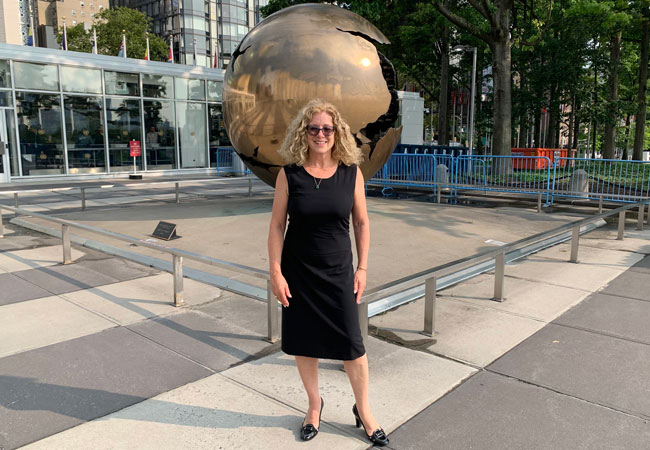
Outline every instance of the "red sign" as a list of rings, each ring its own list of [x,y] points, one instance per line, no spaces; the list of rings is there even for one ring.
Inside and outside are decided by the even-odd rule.
[[[136,157],[141,156],[141,145],[140,141],[133,140],[129,142],[130,152],[130,156],[132,157]]]

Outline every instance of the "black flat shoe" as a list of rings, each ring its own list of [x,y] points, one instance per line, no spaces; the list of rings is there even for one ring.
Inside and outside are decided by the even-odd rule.
[[[365,433],[368,438],[374,445],[379,446],[384,446],[388,444],[389,440],[383,429],[379,428],[373,431],[372,435],[367,435],[366,429],[359,415],[356,404],[353,407],[353,413],[355,417],[356,421],[356,428],[363,427]]]
[[[319,430],[312,424],[303,424],[300,431],[301,439],[305,441],[311,440],[317,435]],[[321,396],[321,406],[319,414],[319,428],[320,426],[320,420],[324,404],[324,401]]]

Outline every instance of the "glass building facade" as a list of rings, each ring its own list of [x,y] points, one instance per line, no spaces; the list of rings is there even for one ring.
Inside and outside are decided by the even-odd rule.
[[[153,33],[173,44],[175,62],[194,65],[194,46],[196,41],[196,66],[213,67],[215,51],[218,55],[218,68],[224,68],[229,64],[232,54],[241,40],[261,19],[259,9],[267,4],[269,0],[110,0],[110,7],[127,7],[138,10],[152,19]]]
[[[0,48],[0,141],[5,145],[0,161],[0,183],[16,178],[92,174],[108,174],[133,170],[134,158],[130,156],[130,142],[139,142],[142,150],[135,163],[139,170],[176,172],[190,170],[209,171],[216,163],[216,148],[230,145],[224,127],[221,106],[223,70],[120,58],[115,57],[2,44]]]

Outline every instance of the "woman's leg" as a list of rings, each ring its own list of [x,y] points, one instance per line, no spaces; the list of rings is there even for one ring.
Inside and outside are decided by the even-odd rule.
[[[380,428],[370,409],[368,394],[369,373],[367,355],[366,354],[354,360],[344,361],[344,367],[350,381],[354,393],[357,409],[363,423],[366,429],[366,434],[372,434],[373,431]]]
[[[318,382],[318,359],[309,357],[299,356],[295,356],[296,364],[302,381],[308,396],[309,402],[309,406],[305,420],[303,425],[311,423],[317,430],[320,426],[319,420],[321,404]]]

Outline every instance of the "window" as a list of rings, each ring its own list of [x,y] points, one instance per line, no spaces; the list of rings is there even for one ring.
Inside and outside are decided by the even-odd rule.
[[[183,78],[175,78],[176,99],[197,100],[205,100],[204,87],[204,80]],[[188,55],[188,59],[192,59],[192,55]]]
[[[217,166],[224,163],[219,159],[220,147],[229,147],[232,145],[226,133],[222,112],[222,106],[219,104],[208,104],[208,110],[209,118],[208,122],[209,128],[209,141],[210,163],[210,167],[219,167]]]
[[[90,8],[94,8],[94,3],[91,2],[90,4]]]
[[[201,103],[176,102],[176,113],[179,138],[179,145],[181,168],[194,168],[206,166],[206,117],[205,104]]]
[[[64,173],[64,155],[62,142],[61,111],[58,95],[16,92],[16,111],[18,119],[18,127],[20,139],[20,152],[22,163],[23,175],[47,175]]]
[[[76,10],[72,9],[71,11],[71,15],[74,15],[72,16],[76,15]]]
[[[85,16],[85,12],[83,11],[82,10],[80,14],[82,15],[80,16]]]
[[[174,114],[174,103],[171,101],[149,101],[144,100],[145,142],[148,169],[171,169],[176,167],[175,125]]]
[[[106,94],[112,95],[116,95],[139,96],[139,78],[138,74],[105,71],[105,82]]]
[[[143,94],[144,97],[162,98],[173,98],[173,77],[162,75],[142,74]]]
[[[57,65],[46,65],[14,61],[14,66],[15,84],[17,88],[44,90],[59,90],[59,85]]]
[[[106,98],[106,113],[107,117],[110,167],[110,172],[130,171],[133,167],[133,157],[130,156],[129,143],[132,140],[141,141],[141,124],[140,101],[133,99]],[[142,169],[142,157],[136,157],[136,166]]]
[[[73,20],[72,23],[73,26],[77,24],[76,20]]]
[[[80,1],[80,6],[83,7],[85,6],[84,1]]]
[[[11,87],[11,73],[10,71],[9,62],[5,60],[0,60],[0,87],[4,87],[7,88]]]
[[[105,147],[103,123],[103,105],[100,97],[69,96],[64,97],[64,115],[68,153],[69,173],[92,173],[105,171]]]
[[[223,83],[220,81],[207,81],[208,95],[208,100],[217,101],[221,101],[222,97]]]
[[[97,69],[89,69],[77,67],[61,66],[62,86],[63,91],[72,92],[101,94],[101,71]]]

